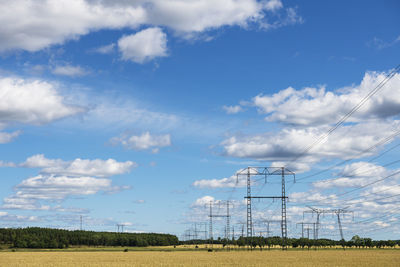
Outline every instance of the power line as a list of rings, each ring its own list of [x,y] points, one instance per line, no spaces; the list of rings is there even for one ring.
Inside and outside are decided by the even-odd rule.
[[[364,105],[366,101],[378,92],[389,80],[393,78],[396,73],[400,70],[400,65],[398,65],[395,69],[390,72],[376,87],[372,90],[355,106],[346,114],[332,127],[324,134],[322,135],[310,145],[302,152],[289,162],[293,162],[297,160],[301,157],[308,153],[313,147],[320,143],[330,135],[338,128],[351,116],[359,109]]]
[[[328,196],[324,198],[319,200],[320,201],[304,202],[302,203],[303,205],[309,203],[316,203],[314,202],[320,203],[324,200],[339,197],[353,192],[369,186],[385,180],[390,178],[400,173],[400,171],[397,171],[385,177],[380,179],[358,187],[351,190],[347,191],[346,192],[331,196]]]
[[[340,162],[322,170],[317,172],[298,179],[297,179],[296,183],[297,182],[319,175],[335,168],[357,158],[363,154],[367,153],[375,148],[380,146],[383,145],[399,135],[400,135],[400,130],[397,131],[391,135],[380,141],[368,148],[362,151],[355,156],[349,159],[344,160]],[[390,151],[388,150],[383,152],[380,156]],[[378,157],[373,158],[376,159],[380,157]],[[396,147],[400,145],[399,143]]]

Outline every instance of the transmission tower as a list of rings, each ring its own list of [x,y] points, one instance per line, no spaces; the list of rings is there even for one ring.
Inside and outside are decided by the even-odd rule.
[[[316,237],[316,223],[308,222],[299,222],[301,223],[297,223],[296,226],[299,225],[303,226],[302,227],[302,238],[304,238],[304,230],[307,230],[307,239],[309,239],[309,231],[312,229],[308,227],[304,228],[305,225],[311,225],[313,226],[312,230],[313,228],[313,238],[315,241]]]
[[[270,228],[270,224],[273,223],[281,223],[281,220],[263,220],[263,221],[267,226],[267,232],[266,230],[267,234],[267,237],[269,237],[270,232],[271,234]]]
[[[122,233],[125,231],[123,230],[125,225],[123,224],[117,224],[117,233]],[[121,228],[121,232],[120,230]]]
[[[210,220],[209,225],[209,229],[211,245],[213,242],[213,218],[222,218],[220,217],[226,218],[225,238],[229,239],[230,232],[229,227],[230,229],[230,218],[229,207],[231,204],[231,202],[230,201],[226,201],[226,215],[219,215],[213,214],[212,209],[213,203],[214,205],[213,201],[210,201],[209,208],[210,213],[209,214],[209,218]],[[220,204],[225,202],[218,202]]]
[[[201,222],[197,223],[194,223],[194,233],[195,239],[199,239],[199,233],[204,233],[204,240],[208,239],[207,238],[207,223],[205,222]],[[204,226],[204,230],[201,230],[202,226]]]
[[[83,228],[83,224],[82,219],[83,221],[82,216],[81,214],[80,217],[80,229],[82,232]]]
[[[184,240],[187,241],[193,240],[194,242],[195,235],[196,234],[192,233],[192,229],[187,229],[187,231],[186,229],[184,233],[183,237],[184,235]]]
[[[315,229],[315,239],[318,239],[318,234],[320,226],[320,215],[329,214],[336,215],[337,217],[338,226],[340,235],[341,236],[341,240],[344,240],[344,237],[342,228],[342,224],[340,218],[340,214],[352,213],[354,217],[353,211],[350,211],[346,209],[348,208],[340,209],[321,209],[310,207],[307,208],[311,209],[303,212],[303,218],[305,213],[317,214],[317,217]]]
[[[247,176],[247,196],[245,197],[247,206],[247,236],[251,243],[252,243],[253,232],[252,215],[251,199],[257,198],[260,199],[281,199],[282,202],[281,207],[281,225],[282,245],[282,249],[285,250],[287,249],[287,224],[286,201],[289,198],[286,196],[285,179],[285,175],[293,175],[295,183],[295,174],[286,168],[284,167],[248,167],[243,169],[237,173],[237,184],[239,180],[239,176]],[[267,183],[267,176],[281,176],[281,185],[282,187],[281,196],[251,196],[251,176],[265,176],[265,183]]]

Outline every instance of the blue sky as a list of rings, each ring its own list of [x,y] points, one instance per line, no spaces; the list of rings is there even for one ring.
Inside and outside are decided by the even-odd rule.
[[[346,1],[324,2],[319,1],[193,0],[87,1],[41,1],[18,0],[1,4],[5,11],[0,17],[0,141],[1,190],[0,225],[4,227],[44,226],[77,229],[82,214],[85,229],[113,231],[122,222],[127,231],[149,231],[181,234],[196,222],[208,222],[206,204],[213,200],[216,212],[223,213],[220,201],[229,200],[233,203],[233,224],[238,230],[245,219],[243,200],[245,189],[241,180],[236,183],[235,173],[246,166],[287,166],[303,181],[289,186],[289,236],[297,237],[302,232],[296,227],[308,205],[323,208],[345,208],[354,211],[354,219],[344,216],[345,237],[350,238],[355,233],[376,238],[399,238],[398,222],[400,210],[396,210],[400,177],[393,175],[400,167],[396,165],[400,106],[400,74],[394,75],[377,94],[370,99],[326,140],[315,146],[304,157],[295,157],[312,144],[373,89],[399,64],[400,48],[400,4],[396,1]],[[263,231],[262,219],[279,219],[279,203],[263,201],[253,203],[257,231]],[[338,239],[335,220],[326,216],[319,236]],[[272,179],[270,184],[254,183],[253,190],[258,194],[280,194],[279,185]],[[216,221],[214,233],[222,235],[223,221]],[[343,161],[348,161],[318,175],[309,176]],[[314,221],[316,217],[306,216],[303,221]],[[278,229],[273,227],[273,233],[279,235]],[[395,137],[382,143],[390,135]]]

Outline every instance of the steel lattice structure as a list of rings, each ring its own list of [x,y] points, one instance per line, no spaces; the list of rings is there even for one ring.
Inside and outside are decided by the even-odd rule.
[[[253,232],[252,214],[251,199],[256,198],[281,199],[282,202],[281,207],[281,224],[282,244],[282,248],[285,249],[287,248],[287,225],[286,202],[287,198],[285,185],[286,183],[285,179],[285,175],[292,175],[295,183],[295,173],[291,171],[284,167],[248,167],[237,172],[237,184],[239,181],[239,176],[246,176],[247,180],[247,196],[244,198],[246,199],[247,213],[246,219],[247,225],[247,238],[252,242]],[[251,196],[251,176],[265,176],[265,183],[267,183],[267,178],[270,176],[281,176],[281,180],[282,188],[281,196]]]

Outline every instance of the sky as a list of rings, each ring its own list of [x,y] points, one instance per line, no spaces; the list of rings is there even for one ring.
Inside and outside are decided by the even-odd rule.
[[[298,222],[315,222],[316,216],[306,212],[311,207],[330,210],[347,208],[342,218],[345,240],[356,234],[377,239],[399,239],[400,150],[400,73],[392,72],[400,63],[400,5],[398,1],[328,1],[240,0],[57,0],[1,1],[0,34],[0,227],[21,227],[36,226],[79,230],[81,216],[84,230],[117,231],[116,224],[124,224],[124,231],[173,233],[179,236],[207,221],[211,202],[214,214],[225,215],[225,201],[231,201],[232,229],[239,234],[246,219],[244,197],[247,189],[244,178],[235,175],[248,166],[285,167],[296,174],[296,184],[289,175],[286,181],[288,200],[288,235],[295,238],[302,234]],[[256,234],[266,230],[265,220],[280,220],[280,201],[253,200],[253,221]],[[253,195],[281,195],[280,178],[271,176],[267,181],[252,177]],[[336,218],[331,215],[321,216],[320,237],[340,239]],[[224,236],[224,218],[214,220],[214,236]],[[279,224],[271,224],[271,235],[280,235]],[[335,128],[331,128],[358,105],[358,109]],[[379,88],[371,97],[365,98],[374,88]]]

